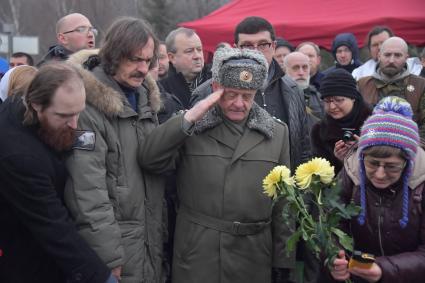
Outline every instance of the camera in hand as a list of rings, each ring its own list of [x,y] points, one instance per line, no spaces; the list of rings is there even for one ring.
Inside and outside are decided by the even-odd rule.
[[[357,132],[356,129],[352,128],[342,128],[343,133],[342,140],[345,142],[353,141],[355,140],[354,136],[356,133]]]

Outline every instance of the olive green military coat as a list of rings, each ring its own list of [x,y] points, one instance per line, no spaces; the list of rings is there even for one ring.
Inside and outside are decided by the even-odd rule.
[[[289,167],[289,141],[287,126],[274,120],[266,111],[254,104],[246,123],[241,137],[230,130],[216,108],[210,110],[194,127],[194,134],[190,135],[183,128],[183,115],[176,116],[153,131],[147,138],[140,157],[142,167],[158,173],[176,169],[178,197],[180,202],[176,225],[172,277],[173,283],[264,283],[271,282],[271,267],[290,268],[294,267],[294,258],[286,256],[284,249],[286,240],[291,232],[276,209],[272,216],[272,200],[263,193],[262,180],[276,165],[284,164]]]

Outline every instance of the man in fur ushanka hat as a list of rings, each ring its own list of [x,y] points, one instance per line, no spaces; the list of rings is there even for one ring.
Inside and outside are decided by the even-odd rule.
[[[188,282],[221,283],[271,283],[272,268],[278,268],[281,272],[282,278],[287,277],[294,266],[294,257],[286,255],[284,251],[286,240],[291,234],[287,223],[281,219],[281,212],[272,213],[272,200],[262,192],[262,181],[271,169],[280,164],[290,167],[288,130],[285,124],[278,122],[254,102],[254,95],[263,85],[267,77],[268,64],[263,55],[258,51],[227,48],[219,48],[215,54],[212,67],[214,92],[186,112],[172,118],[155,130],[147,137],[140,161],[143,168],[158,173],[176,169],[177,174],[177,192],[179,201],[174,242],[172,281],[176,283]]]

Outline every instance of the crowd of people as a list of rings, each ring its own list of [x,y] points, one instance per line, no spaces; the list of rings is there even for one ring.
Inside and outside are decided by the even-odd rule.
[[[170,32],[164,41],[160,41],[145,20],[128,17],[118,19],[109,27],[99,49],[95,49],[97,31],[85,15],[74,13],[62,17],[56,24],[57,41],[35,67],[30,54],[15,52],[2,70],[0,85],[0,223],[0,283],[38,282],[209,283],[247,283],[336,282],[350,279],[354,282],[422,282],[425,277],[425,201],[423,188],[425,180],[425,48],[420,58],[409,58],[407,43],[385,26],[373,27],[368,36],[369,61],[361,63],[356,37],[351,33],[337,34],[331,48],[336,64],[321,72],[320,47],[310,41],[294,46],[276,35],[271,23],[262,17],[247,17],[235,26],[233,43],[218,43],[211,65],[205,63],[201,39],[194,30],[181,27]],[[354,239],[354,249],[375,255],[376,261],[368,268],[350,267],[348,251],[341,250],[328,269],[301,243],[296,251],[287,254],[286,245],[297,224],[295,219],[283,219],[284,198],[275,203],[262,190],[262,180],[276,165],[285,165],[293,171],[311,157],[323,157],[330,161],[342,186],[341,204],[355,202],[361,209],[359,216],[342,222],[340,227]]]

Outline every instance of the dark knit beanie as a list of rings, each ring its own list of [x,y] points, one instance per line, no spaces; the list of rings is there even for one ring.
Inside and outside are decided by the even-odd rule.
[[[351,98],[358,100],[361,100],[361,96],[357,89],[357,85],[355,80],[351,74],[345,70],[340,68],[336,68],[328,73],[322,80],[319,91],[322,99],[326,97],[333,96],[341,96]]]

